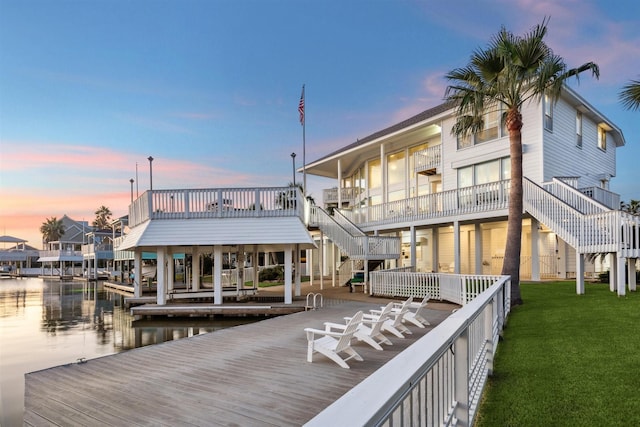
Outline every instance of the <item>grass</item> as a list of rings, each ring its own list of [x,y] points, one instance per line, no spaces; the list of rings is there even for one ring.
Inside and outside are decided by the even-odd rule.
[[[609,284],[587,284],[584,295],[575,294],[575,282],[555,282],[551,283],[523,283],[521,287],[524,304],[512,310],[496,355],[493,374],[488,381],[476,422],[477,426],[618,426],[640,425],[640,399],[637,395],[640,383],[640,294],[633,292],[621,298],[609,290]]]

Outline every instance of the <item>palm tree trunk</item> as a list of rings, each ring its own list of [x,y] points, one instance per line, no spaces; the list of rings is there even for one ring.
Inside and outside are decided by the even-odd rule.
[[[510,147],[511,178],[510,183],[508,218],[506,244],[502,272],[503,275],[509,275],[511,278],[511,302],[512,306],[522,304],[520,288],[520,264],[523,206],[522,145],[521,133],[522,123],[521,114],[518,112],[509,111],[507,119],[507,127],[509,131]]]

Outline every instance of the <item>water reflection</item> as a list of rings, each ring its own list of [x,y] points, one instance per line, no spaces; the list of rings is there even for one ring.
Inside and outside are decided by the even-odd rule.
[[[253,318],[214,318],[210,319],[180,318],[145,320],[135,320],[124,306],[124,296],[104,289],[102,283],[64,282],[32,278],[28,279],[0,279],[0,426],[22,425],[25,373],[111,354],[135,348],[193,336],[232,326],[257,321]]]

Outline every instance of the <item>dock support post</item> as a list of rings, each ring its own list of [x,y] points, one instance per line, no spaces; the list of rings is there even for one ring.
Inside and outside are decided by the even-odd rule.
[[[213,251],[214,255],[213,277],[214,297],[214,304],[222,304],[223,300],[222,295],[222,246],[215,246]]]

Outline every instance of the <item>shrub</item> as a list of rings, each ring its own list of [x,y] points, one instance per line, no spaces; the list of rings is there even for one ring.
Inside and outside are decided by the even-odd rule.
[[[284,268],[281,266],[276,266],[274,267],[266,268],[260,271],[259,276],[259,281],[266,281],[283,280],[284,276]]]

